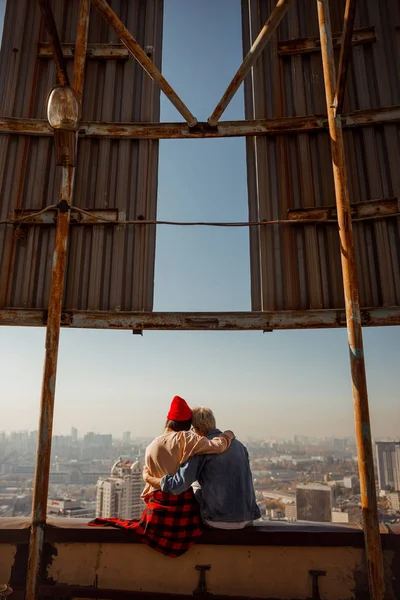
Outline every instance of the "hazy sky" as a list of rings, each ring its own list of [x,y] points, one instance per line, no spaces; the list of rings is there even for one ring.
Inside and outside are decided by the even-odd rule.
[[[241,437],[291,436],[295,434],[348,436],[353,434],[353,415],[346,331],[342,330],[278,332],[145,332],[143,337],[126,332],[62,330],[55,414],[55,433],[68,433],[73,424],[82,433],[88,430],[117,434],[130,429],[133,435],[153,435],[161,430],[171,396],[181,394],[191,405],[201,404],[213,407],[221,428],[232,428]],[[250,301],[248,232],[245,228],[232,230],[160,227],[157,233],[155,310],[250,310]],[[199,120],[206,120],[241,61],[240,0],[205,0],[189,3],[185,0],[165,0],[163,72]],[[172,220],[247,220],[247,202],[244,138],[224,140],[189,140],[161,141],[158,218]],[[43,329],[2,328],[0,332],[1,429],[37,429],[45,333]],[[377,437],[400,436],[399,385],[400,379],[400,328],[380,328],[365,330],[365,340],[373,435]],[[242,89],[223,118],[243,119]],[[162,121],[182,120],[173,107],[162,98]]]

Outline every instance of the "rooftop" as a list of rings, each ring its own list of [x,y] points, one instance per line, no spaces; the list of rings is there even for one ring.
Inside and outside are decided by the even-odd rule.
[[[110,528],[89,528],[85,519],[49,518],[45,531],[45,576],[41,584],[41,595],[48,597],[79,598],[87,597],[92,598],[178,599],[193,598],[193,593],[199,586],[199,567],[206,565],[211,567],[205,574],[206,587],[216,600],[224,598],[270,598],[285,600],[313,598],[313,570],[325,573],[318,578],[320,595],[325,600],[368,600],[367,577],[363,558],[364,546],[363,532],[358,525],[267,522],[238,531],[206,530],[198,543],[179,559],[168,558],[143,545],[134,533]],[[0,581],[9,581],[14,590],[14,600],[23,599],[26,574],[30,519],[4,519],[0,533]],[[390,524],[381,535],[386,567],[386,582],[389,600],[400,598],[400,526]]]

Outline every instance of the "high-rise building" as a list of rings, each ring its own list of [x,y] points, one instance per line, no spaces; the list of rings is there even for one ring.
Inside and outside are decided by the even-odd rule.
[[[396,511],[396,512],[400,511],[400,491],[396,491],[396,492],[389,493],[388,496],[389,506],[392,511]]]
[[[96,434],[92,432],[89,432],[83,436],[82,453],[82,459],[94,459],[109,458],[110,454],[110,451],[112,451],[112,434]]]
[[[78,431],[75,427],[71,427],[71,439],[73,443],[77,442],[78,438]]]
[[[285,504],[285,517],[290,521],[296,521],[297,515],[296,503],[295,502],[292,502]]]
[[[110,478],[104,479],[100,479],[97,484],[96,516],[106,518],[117,518],[130,519],[139,518],[144,508],[144,504],[141,498],[141,494],[144,487],[144,483],[142,477],[143,466],[139,461],[133,462],[120,459],[112,466]]]
[[[83,442],[85,447],[104,447],[108,449],[112,447],[112,434],[96,434],[92,432],[88,432],[88,433],[84,435]]]
[[[330,485],[316,484],[298,484],[296,490],[296,517],[298,521],[331,522],[332,518],[332,508],[334,504],[333,497],[333,490]]]
[[[295,435],[294,438],[294,443],[297,444],[308,444],[309,439],[308,436],[302,435]]]
[[[377,468],[379,487],[380,490],[400,490],[400,442],[375,442]]]
[[[349,442],[348,438],[334,438],[333,441],[333,449],[336,451],[344,451],[348,448]]]
[[[123,442],[127,444],[130,444],[131,440],[131,432],[129,431],[127,431],[123,433]]]
[[[358,482],[358,481],[357,477],[353,476],[346,476],[344,477],[343,478],[343,484],[345,488],[349,489],[353,489],[357,486]]]

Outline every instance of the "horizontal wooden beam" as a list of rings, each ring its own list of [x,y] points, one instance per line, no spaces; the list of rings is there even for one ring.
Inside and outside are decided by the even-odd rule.
[[[208,330],[219,331],[236,330],[249,331],[254,330],[265,331],[295,329],[313,329],[346,327],[345,309],[332,309],[327,310],[317,310],[246,312],[141,312],[73,311],[67,310],[62,313],[62,326],[72,328],[103,329],[114,329],[140,331],[147,330]],[[7,326],[45,326],[47,322],[47,311],[39,309],[0,309],[0,325]],[[361,310],[362,326],[371,326],[400,325],[400,307],[390,307],[386,308],[366,308]]]
[[[78,211],[73,207],[70,212],[70,225],[84,225],[91,224],[100,225],[117,223],[126,219],[126,212],[118,209],[111,208],[107,209],[87,209],[83,212]],[[33,209],[14,209],[13,219],[17,220],[20,219],[19,226],[30,225],[54,225],[57,221],[58,210],[55,208],[44,211],[40,211]]]
[[[351,204],[352,219],[386,218],[385,217],[398,215],[400,211],[400,203],[398,197],[394,198],[376,199],[363,202]],[[328,206],[321,206],[305,208],[292,209],[288,209],[288,219],[295,221],[303,221],[307,219],[314,222],[318,220],[324,221],[336,219],[337,215],[336,205],[330,205]]]
[[[240,137],[266,135],[278,135],[290,133],[304,133],[328,130],[327,117],[323,115],[319,116],[311,116],[219,122],[217,126],[211,126],[206,122],[199,123],[194,127],[189,127],[185,122],[177,123],[128,123],[90,122],[81,124],[79,131],[79,138],[152,139],[188,139]],[[347,128],[378,125],[395,122],[400,122],[400,104],[396,106],[358,111],[342,116],[342,127]],[[0,121],[0,134],[12,134],[42,136],[50,136],[54,134],[47,121],[43,120],[2,117]]]
[[[88,44],[86,55],[86,59],[99,59],[103,60],[110,59],[127,60],[129,57],[129,50],[122,44]],[[38,57],[41,59],[52,59],[52,51],[49,43],[39,43],[38,48]],[[75,44],[69,43],[61,44],[63,57],[66,59],[74,59],[75,51]]]
[[[316,52],[320,52],[320,41],[319,37],[307,37],[309,38],[304,38],[285,40],[278,42],[278,54],[282,56],[295,55]],[[351,42],[353,46],[365,44],[371,44],[376,42],[376,35],[374,27],[368,27],[354,30]],[[333,43],[335,48],[340,48],[342,41],[342,33],[338,33],[333,36]]]
[[[279,225],[284,226],[292,226],[314,224],[324,224],[337,226],[337,210],[335,205],[324,206],[317,202],[317,206],[287,209],[287,219],[251,221],[188,221],[148,220],[139,215],[135,220],[126,220],[126,212],[116,209],[81,209],[71,205],[70,225],[114,225],[118,226],[137,225],[147,225],[152,226],[156,225],[210,227],[262,227]],[[351,205],[351,210],[353,221],[364,221],[372,219],[383,219],[400,216],[400,202],[398,198],[388,198],[355,203]],[[0,225],[13,225],[19,228],[41,225],[46,226],[54,226],[57,221],[58,210],[56,204],[40,210],[34,209],[15,209],[9,219],[0,220]]]

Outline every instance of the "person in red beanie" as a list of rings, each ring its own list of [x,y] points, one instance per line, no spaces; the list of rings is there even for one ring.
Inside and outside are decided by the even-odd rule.
[[[110,526],[129,530],[138,535],[142,542],[169,557],[179,557],[188,551],[202,533],[202,526],[199,506],[195,498],[192,488],[177,495],[164,492],[159,489],[159,478],[169,474],[175,474],[181,464],[195,454],[219,454],[228,449],[234,436],[233,432],[227,431],[217,437],[209,439],[191,431],[192,412],[186,401],[178,396],[174,396],[167,417],[166,428],[163,434],[159,436],[147,447],[145,460],[144,477],[147,484],[142,494],[146,505],[140,518],[131,520],[116,518],[97,518],[90,522],[90,526]],[[156,483],[158,489],[151,484]]]
[[[164,433],[153,440],[146,450],[144,471],[143,475],[146,485],[142,493],[143,501],[148,502],[152,495],[159,487],[158,480],[165,475],[172,475],[176,473],[180,465],[185,462],[192,456],[199,454],[219,454],[227,450],[235,436],[231,431],[226,431],[219,436],[210,440],[191,431],[192,417],[192,411],[184,399],[177,395],[172,400],[168,414]],[[157,482],[157,487],[152,487],[153,477]]]

